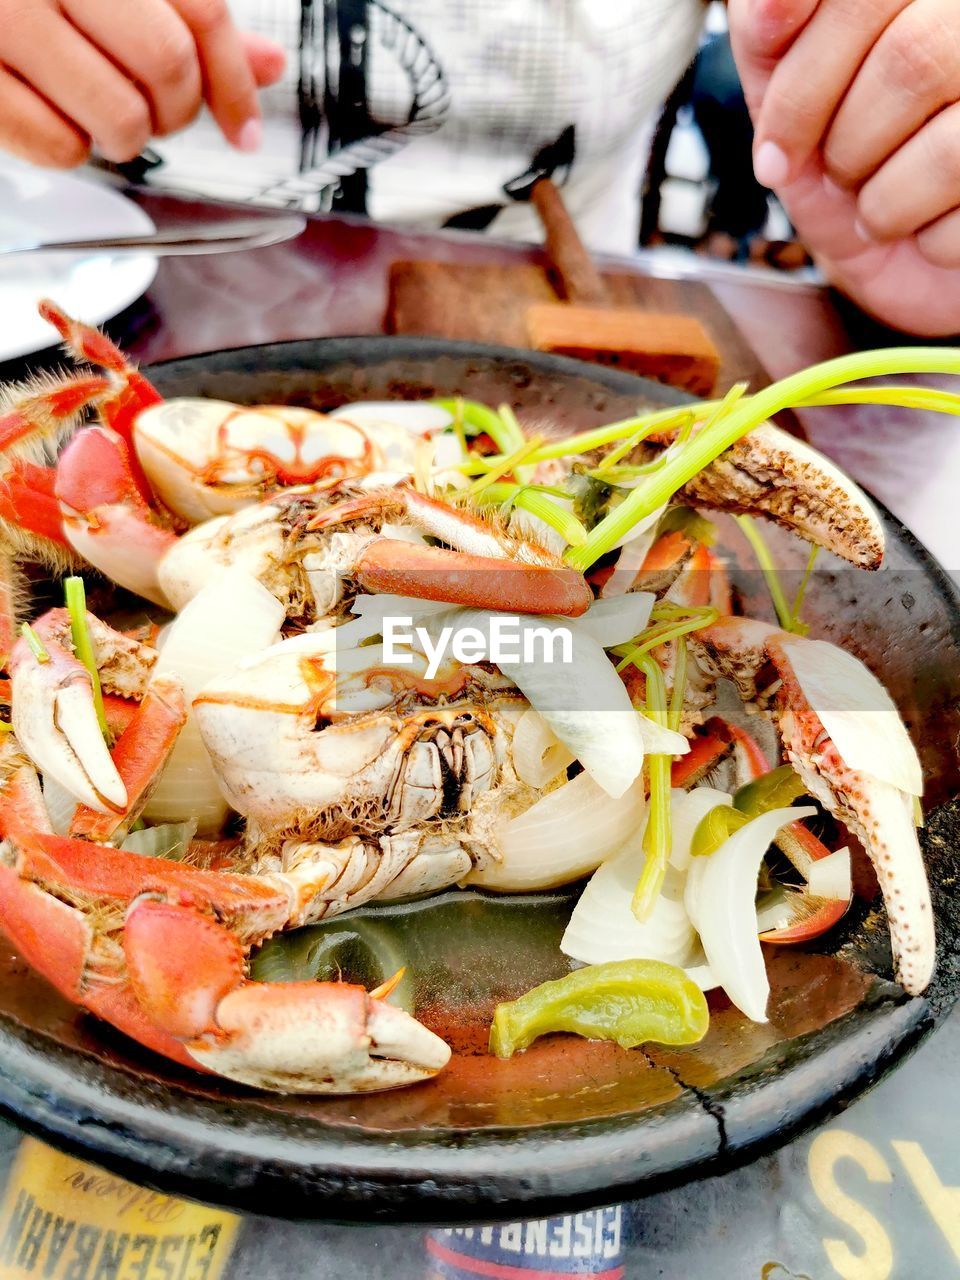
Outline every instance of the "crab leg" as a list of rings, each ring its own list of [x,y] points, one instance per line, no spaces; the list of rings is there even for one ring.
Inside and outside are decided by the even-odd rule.
[[[49,774],[82,803],[100,813],[127,816],[128,797],[126,786],[109,752],[95,710],[90,671],[70,651],[71,620],[66,609],[50,610],[33,626],[37,651],[24,639],[18,640],[11,654],[11,717],[18,741],[43,774]],[[116,632],[88,612],[87,619],[101,676],[110,691],[138,701],[145,697],[149,675],[157,654],[151,649]],[[129,720],[137,718],[120,699],[109,699],[114,720],[129,733]],[[163,714],[158,702],[149,704],[141,716],[147,724],[157,724]],[[168,686],[160,692],[173,716],[177,694]],[[123,763],[130,770],[136,796],[144,784],[131,764]],[[128,762],[126,747],[119,758]]]
[[[211,918],[177,904],[145,898],[133,903],[124,932],[124,950],[131,984],[151,1022],[184,1042],[192,1058],[219,1074],[256,1087],[293,1092],[351,1093],[402,1086],[429,1078],[448,1063],[449,1046],[409,1015],[355,985],[343,983],[260,983],[246,980],[243,950],[236,938]]]
[[[680,496],[691,504],[733,513],[764,515],[806,539],[865,569],[879,569],[884,553],[884,535],[877,513],[865,494],[828,459],[812,447],[767,422],[740,439],[686,485]]]
[[[910,994],[920,994],[929,983],[935,960],[934,923],[926,874],[913,817],[913,796],[879,775],[889,771],[887,753],[890,741],[877,732],[875,773],[848,764],[821,720],[832,708],[813,706],[794,670],[798,647],[823,644],[779,631],[767,624],[740,618],[725,618],[690,637],[707,672],[732,677],[746,701],[758,699],[758,680],[768,666],[772,673],[772,712],[790,760],[811,792],[862,841],[877,873],[888,916],[895,964],[900,982]],[[919,765],[901,724],[896,739],[919,773]],[[861,675],[869,690],[874,679],[863,669]],[[878,699],[877,711],[889,711]]]
[[[448,544],[453,551],[383,537],[368,543],[359,558],[355,575],[368,591],[400,594],[481,608],[577,617],[586,611],[594,598],[584,578],[548,550],[503,528],[409,489],[373,493],[331,506],[310,521],[308,529],[324,529],[374,516],[406,515],[416,527]]]
[[[488,609],[575,617],[584,613],[593,599],[581,574],[563,567],[551,568],[413,544],[394,539],[377,539],[362,552],[357,564],[356,578],[367,591],[398,594]]]
[[[106,384],[114,393],[103,401],[101,407],[105,422],[121,436],[128,449],[130,470],[141,498],[149,504],[152,497],[151,488],[136,456],[132,435],[134,421],[143,408],[162,402],[162,397],[150,383],[126,358],[116,345],[101,331],[70,318],[53,300],[43,299],[38,306],[39,314],[57,330],[68,352],[77,359],[99,366],[115,376]]]
[[[157,522],[156,513],[143,498],[128,448],[117,433],[107,428],[92,426],[76,434],[63,451],[58,465],[55,489],[67,541],[76,552],[118,584],[155,603],[168,604],[157,580],[157,565],[178,537]]]
[[[266,984],[246,980],[246,948],[285,925],[292,899],[284,882],[167,863],[48,833],[35,774],[26,766],[8,784],[0,827],[15,858],[0,861],[0,913],[6,933],[29,961],[67,997],[86,1006],[151,1048],[183,1064],[202,1067],[244,1083],[287,1091],[340,1093],[401,1086],[436,1074],[450,1057],[447,1045],[412,1017],[362,988],[339,983]],[[97,931],[93,917],[71,902],[89,902],[105,920],[114,912],[122,946],[122,959]]]

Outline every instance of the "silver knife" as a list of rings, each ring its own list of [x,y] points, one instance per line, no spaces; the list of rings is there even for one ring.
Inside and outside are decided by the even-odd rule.
[[[305,229],[306,219],[298,214],[255,219],[241,219],[197,225],[189,228],[176,228],[138,236],[119,236],[47,242],[41,241],[0,244],[0,256],[58,252],[83,253],[148,253],[158,256],[183,256],[217,253],[265,247],[294,238]]]

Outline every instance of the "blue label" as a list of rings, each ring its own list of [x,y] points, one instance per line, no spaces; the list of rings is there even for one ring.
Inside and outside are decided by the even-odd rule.
[[[427,1232],[426,1247],[435,1280],[475,1280],[479,1276],[491,1280],[525,1280],[527,1276],[547,1280],[563,1280],[570,1276],[593,1277],[597,1280],[623,1280],[622,1206],[617,1205],[599,1210],[535,1221],[519,1222],[490,1227],[438,1229]]]

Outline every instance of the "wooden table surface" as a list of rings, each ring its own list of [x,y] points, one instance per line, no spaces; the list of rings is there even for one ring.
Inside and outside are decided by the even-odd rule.
[[[219,348],[296,338],[384,332],[390,263],[402,259],[501,265],[542,263],[538,249],[465,233],[419,233],[375,226],[364,221],[317,217],[295,241],[245,253],[161,260],[156,280],[143,300],[125,313],[110,330],[143,363]],[[803,421],[810,439],[884,502],[924,541],[950,571],[958,566],[954,494],[960,481],[960,430],[954,420],[929,415],[861,408],[808,412]],[[682,268],[707,285],[773,379],[845,351],[904,340],[871,324],[827,289],[713,266],[701,258]],[[230,209],[142,191],[134,195],[159,226],[198,219],[221,219]],[[656,277],[658,292],[677,271],[654,256],[639,254],[634,260],[609,260],[608,268]]]

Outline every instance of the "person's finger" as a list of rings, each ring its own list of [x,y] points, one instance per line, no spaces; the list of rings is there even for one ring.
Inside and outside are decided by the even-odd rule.
[[[821,0],[728,0],[728,15],[731,43],[748,107],[755,119],[758,115],[770,77],[778,62],[809,21]]]
[[[22,24],[3,43],[3,61],[84,132],[93,138],[105,158],[114,162],[128,161],[138,155],[150,137],[151,119],[148,103],[135,85],[57,11],[44,9],[37,11],[34,21]]]
[[[257,86],[263,88],[275,84],[282,76],[286,66],[286,54],[282,47],[273,41],[259,34],[250,32],[241,32],[241,41],[245,50],[250,68]]]
[[[262,127],[255,80],[244,46],[230,16],[227,0],[170,0],[195,37],[199,52],[204,84],[204,97],[225,138],[241,150],[253,151],[258,148],[262,139]]]
[[[960,205],[960,103],[941,112],[892,156],[861,190],[858,201],[858,217],[868,236],[880,242],[908,237]]]
[[[838,106],[872,46],[893,19],[911,0],[822,0],[816,12],[773,71],[756,122],[754,155],[757,178],[762,184],[776,188],[794,179],[808,157],[817,149]]]
[[[62,7],[70,21],[141,87],[151,109],[153,133],[163,136],[184,127],[196,116],[202,102],[202,83],[197,48],[189,28],[165,0],[137,0],[135,22],[118,22],[115,8],[98,0],[62,0]]]
[[[960,207],[920,231],[917,237],[917,244],[924,257],[935,266],[954,268],[960,267]]]
[[[89,154],[90,140],[31,88],[10,71],[0,67],[0,148],[36,164],[57,168],[73,168],[83,163]]]
[[[960,99],[960,17],[956,0],[914,0],[881,34],[840,107],[823,146],[826,169],[836,181],[852,187],[860,184],[941,109]]]

